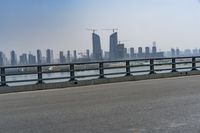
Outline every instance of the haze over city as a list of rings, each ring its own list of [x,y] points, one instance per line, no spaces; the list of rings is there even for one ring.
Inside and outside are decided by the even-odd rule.
[[[44,52],[48,48],[52,49],[56,51],[63,50],[75,50],[83,52],[86,49],[92,49],[91,32],[86,30],[86,28],[93,28],[98,29],[97,33],[101,36],[101,45],[103,50],[109,50],[109,35],[113,32],[101,30],[105,28],[118,28],[119,40],[130,40],[129,42],[125,43],[126,47],[152,46],[152,41],[156,41],[160,50],[169,50],[173,47],[177,47],[181,49],[192,48],[199,48],[200,44],[200,37],[199,39],[200,31],[199,27],[200,25],[200,5],[198,0],[83,0],[16,0],[1,0],[0,3],[0,40],[1,50],[9,54],[10,50],[15,50],[21,53],[30,51],[35,53],[36,49],[40,49]]]

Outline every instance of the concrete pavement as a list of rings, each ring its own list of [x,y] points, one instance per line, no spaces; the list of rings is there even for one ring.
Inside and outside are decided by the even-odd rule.
[[[0,133],[175,133],[200,133],[200,76],[192,76],[190,77],[184,77],[164,79],[147,80],[143,81],[127,82],[99,85],[78,87],[63,89],[16,93],[4,94],[0,94]]]

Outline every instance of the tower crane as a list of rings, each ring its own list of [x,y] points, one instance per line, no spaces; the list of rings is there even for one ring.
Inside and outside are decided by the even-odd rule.
[[[113,33],[116,31],[118,31],[118,28],[113,28],[115,29],[102,29],[104,30],[108,30],[113,31]]]
[[[96,29],[88,28],[85,30],[92,31],[94,33],[98,30]]]

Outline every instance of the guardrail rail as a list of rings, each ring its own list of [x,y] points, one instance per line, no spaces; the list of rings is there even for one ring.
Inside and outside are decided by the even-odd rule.
[[[0,85],[2,86],[6,86],[12,83],[20,83],[29,82],[37,84],[42,84],[49,80],[53,81],[58,80],[66,80],[66,82],[76,81],[87,78],[91,79],[98,78],[109,78],[109,76],[133,76],[139,74],[154,74],[158,73],[163,72],[171,73],[185,70],[188,71],[197,71],[200,66],[200,56],[192,56],[188,57],[175,57],[159,58],[137,59],[125,60],[105,61],[83,62],[70,63],[62,64],[54,64],[32,65],[28,65],[6,66],[1,66],[0,69],[1,73],[0,74],[1,78]],[[67,75],[55,77],[44,77],[45,74],[51,74],[53,73],[64,73]],[[36,78],[26,79],[17,78],[21,75],[36,75]],[[15,76],[15,80],[6,80],[11,76]],[[57,68],[61,67],[60,69],[56,69],[50,70],[51,67]],[[18,71],[24,69],[28,71]],[[85,74],[81,74],[81,72],[85,72]],[[91,72],[93,73],[88,73]]]

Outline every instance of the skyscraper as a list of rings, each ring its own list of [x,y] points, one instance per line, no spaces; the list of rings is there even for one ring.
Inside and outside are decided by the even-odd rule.
[[[46,54],[46,63],[49,64],[53,63],[53,51],[49,49],[47,49]]]
[[[137,56],[138,58],[142,58],[143,56],[143,54],[142,47],[140,47],[138,48],[138,52]]]
[[[60,63],[66,63],[66,59],[63,52],[64,51],[60,51],[59,55],[60,57],[59,61],[60,59]]]
[[[135,56],[134,48],[132,46],[130,49],[130,57],[132,58],[136,57]]]
[[[87,59],[90,59],[90,50],[88,48],[86,51],[86,55]]]
[[[28,62],[27,53],[26,55],[25,53],[21,55],[20,58],[20,63],[21,65],[25,65],[29,63]]]
[[[152,53],[154,54],[158,53],[157,52],[156,42],[155,41],[153,42]]]
[[[150,48],[149,47],[145,47],[145,56],[146,58],[150,57]]]
[[[17,56],[14,50],[12,51],[11,52],[11,65],[17,65]]]
[[[98,35],[94,33],[92,33],[92,37],[93,49],[93,59],[96,60],[101,60],[102,59],[102,55],[101,44],[99,35]]]
[[[171,55],[173,58],[176,54],[176,52],[174,48],[171,48]]]
[[[176,50],[176,56],[179,57],[180,55],[180,49],[178,47]],[[197,56],[198,54],[198,49],[197,51]]]
[[[125,49],[124,44],[118,44],[117,47],[117,53],[116,51],[117,55],[116,58],[119,59],[124,59],[125,55]]]
[[[117,53],[117,48],[118,40],[118,36],[117,32],[114,32],[110,37],[110,58],[111,60],[115,60],[117,56],[116,57]]]
[[[5,64],[5,57],[4,53],[0,51],[0,66],[6,65]]]
[[[77,53],[75,49],[73,52],[74,57],[73,55],[74,59],[73,61],[76,62],[77,60]]]
[[[37,62],[38,64],[42,64],[42,54],[41,50],[38,49],[37,52]]]
[[[71,61],[70,52],[68,49],[67,54],[67,62],[70,62]]]
[[[28,63],[31,64],[36,64],[36,56],[35,56],[30,53],[28,55]]]

